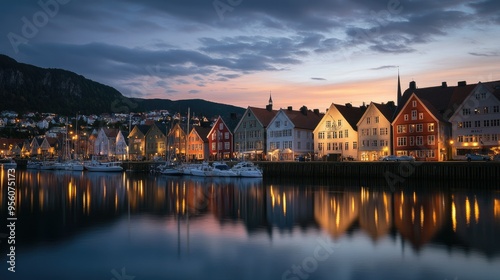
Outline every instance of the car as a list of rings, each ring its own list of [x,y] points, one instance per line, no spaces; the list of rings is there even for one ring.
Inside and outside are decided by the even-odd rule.
[[[382,161],[413,161],[416,159],[412,156],[408,156],[404,155],[400,156],[393,155],[389,155],[381,158]]]
[[[465,159],[470,162],[471,161],[490,161],[491,159],[489,155],[485,155],[474,153],[476,154],[466,154]]]

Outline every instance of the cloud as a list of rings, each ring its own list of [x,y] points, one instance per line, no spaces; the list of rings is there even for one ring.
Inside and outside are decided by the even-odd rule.
[[[197,94],[201,92],[198,90],[189,90],[188,93],[191,94]]]
[[[398,66],[392,65],[386,65],[382,66],[374,68],[370,68],[369,70],[382,70],[389,69],[398,68]]]
[[[315,77],[311,77],[312,80],[326,81],[326,79],[325,78]]]
[[[500,52],[496,51],[493,51],[489,52],[469,52],[470,55],[482,57],[496,57],[500,56]]]

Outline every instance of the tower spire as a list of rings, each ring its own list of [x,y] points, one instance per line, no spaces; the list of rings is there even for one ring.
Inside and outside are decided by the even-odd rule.
[[[397,104],[398,106],[402,105],[401,103],[402,95],[400,79],[399,66],[398,67],[398,77],[397,94]]]
[[[271,90],[270,93],[268,104],[266,107],[266,108],[268,111],[272,111],[273,103],[271,94]]]

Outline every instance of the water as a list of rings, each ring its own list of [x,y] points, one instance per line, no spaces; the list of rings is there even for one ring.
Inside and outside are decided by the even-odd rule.
[[[0,229],[0,279],[249,279],[500,279],[500,192],[493,190],[478,191],[440,184],[414,184],[393,192],[381,182],[351,182],[271,181],[259,179],[208,179],[185,177],[174,178],[141,174],[72,173],[61,171],[16,171],[18,205],[15,233],[15,274],[8,271],[7,228]],[[0,174],[0,218],[3,224],[7,218],[7,177],[4,169]]]

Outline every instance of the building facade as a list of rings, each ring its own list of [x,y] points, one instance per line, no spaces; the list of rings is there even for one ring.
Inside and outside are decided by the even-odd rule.
[[[128,139],[129,152],[129,156],[131,160],[136,160],[140,159],[145,158],[146,148],[146,135],[151,126],[145,125],[136,125],[130,132]]]
[[[450,141],[453,159],[464,159],[466,154],[471,153],[489,154],[491,155],[500,153],[500,81],[495,82],[479,83],[476,86],[460,105],[450,119],[452,130],[452,137]]]
[[[213,125],[207,136],[208,137],[209,151],[209,155],[211,160],[218,160],[229,159],[233,157],[233,135],[229,128],[220,116],[219,116]]]
[[[312,158],[314,151],[314,139],[313,130],[321,119],[322,115],[318,110],[312,111],[304,107],[299,111],[294,111],[291,106],[286,109],[280,109],[276,114],[269,124],[267,130],[267,142],[268,152],[267,159],[273,161],[279,160],[290,161],[295,160],[295,157]]]
[[[340,161],[345,159],[354,160],[358,160],[358,133],[356,124],[359,122],[366,108],[354,107],[350,104],[342,105],[334,104],[332,103],[328,110],[314,130],[314,152],[318,160]]]
[[[199,161],[208,160],[209,156],[208,134],[212,128],[198,126],[194,126],[191,130],[188,136],[188,147],[187,152],[189,161]]]
[[[362,161],[377,161],[380,157],[388,155],[392,153],[392,131],[391,122],[396,109],[395,103],[391,102],[384,104],[379,104],[372,101],[357,124],[358,138],[358,159]]]

